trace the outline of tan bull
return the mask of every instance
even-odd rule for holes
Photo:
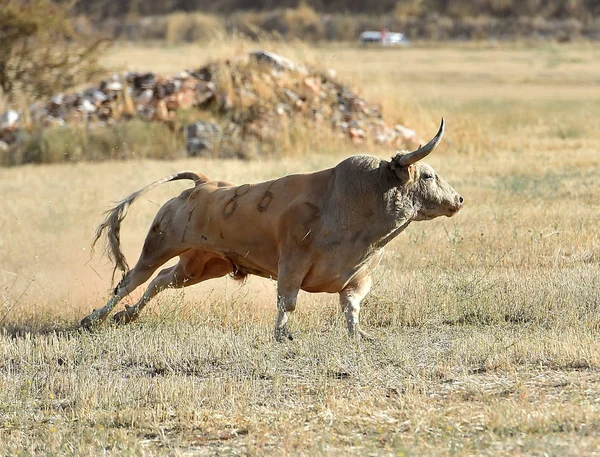
[[[428,144],[410,153],[400,152],[389,161],[366,155],[351,156],[332,168],[311,173],[295,174],[262,183],[239,185],[212,181],[203,175],[185,172],[163,178],[132,194],[110,211],[105,222],[98,227],[94,244],[106,230],[112,259],[124,275],[107,304],[82,320],[82,326],[89,327],[104,321],[119,301],[150,278],[156,270],[170,259],[179,256],[179,261],[175,266],[162,270],[150,284],[139,301],[114,316],[116,322],[125,323],[135,320],[151,298],[167,287],[180,288],[229,274],[239,279],[252,274],[277,280],[277,317],[274,337],[279,341],[292,338],[287,326],[289,314],[295,310],[298,291],[338,293],[350,336],[363,334],[359,326],[360,302],[371,289],[372,273],[381,260],[384,246],[414,221],[427,220],[440,216],[452,216],[461,209],[464,199],[429,166],[418,162],[436,148],[443,136],[444,124],[443,118],[439,131]],[[160,184],[181,179],[193,180],[195,185],[161,207],[152,223],[137,264],[130,271],[120,247],[120,226],[130,204],[137,198]]]

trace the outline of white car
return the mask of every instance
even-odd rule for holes
[[[391,32],[385,31],[366,31],[360,34],[359,40],[361,44],[378,43],[384,45],[406,45],[410,43],[408,39],[404,34],[400,33]]]

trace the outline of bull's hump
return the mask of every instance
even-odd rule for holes
[[[336,168],[345,169],[364,170],[366,171],[375,169],[379,167],[381,162],[381,159],[375,156],[363,154],[351,156],[339,163]]]

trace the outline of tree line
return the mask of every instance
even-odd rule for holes
[[[564,19],[573,18],[586,22],[600,15],[600,2],[595,0],[379,0],[367,2],[363,0],[223,0],[216,2],[212,0],[121,0],[117,2],[113,0],[79,0],[76,5],[76,12],[91,15],[96,19],[102,19],[136,15],[144,16],[161,15],[177,12],[199,12],[219,14],[229,14],[241,11],[271,11],[276,9],[297,8],[303,4],[322,14],[342,13],[379,15],[392,13],[412,16],[439,15],[454,18],[485,16],[497,18],[539,17],[547,19]]]

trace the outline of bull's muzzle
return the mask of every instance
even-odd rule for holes
[[[457,213],[462,209],[464,201],[463,197],[459,195],[458,194],[450,210],[451,212],[450,216],[451,216]]]

